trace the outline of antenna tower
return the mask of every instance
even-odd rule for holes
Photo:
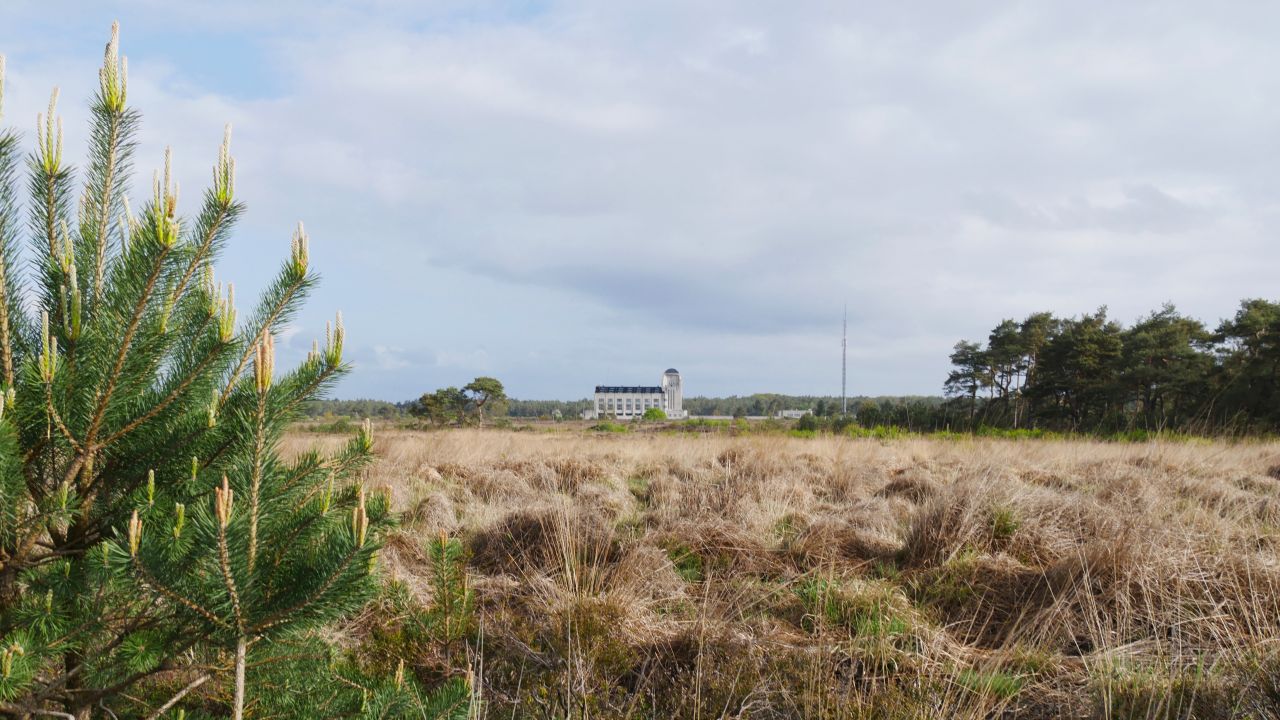
[[[847,415],[847,397],[846,393],[847,389],[846,385],[847,379],[847,303],[845,304],[843,318],[842,341],[842,376],[841,385],[842,415]]]

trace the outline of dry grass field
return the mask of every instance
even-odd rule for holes
[[[403,520],[382,556],[385,567],[426,604],[433,593],[420,542],[445,532],[465,539],[479,625],[464,662],[480,681],[485,717],[662,718],[1064,717],[1173,718],[1280,717],[1280,444],[1034,442],[910,439],[884,442],[823,437],[549,433],[467,430],[427,433],[388,430],[376,436],[380,458],[368,482],[389,492]],[[451,671],[446,651],[400,644],[407,665],[425,679]],[[356,644],[386,630],[388,620],[365,615],[345,630]],[[342,438],[298,433],[289,438],[294,450]]]

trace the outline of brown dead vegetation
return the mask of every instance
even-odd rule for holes
[[[886,442],[829,438],[544,434],[470,430],[430,433],[387,431],[378,438],[383,461],[371,470],[370,482],[385,487],[403,514],[401,536],[384,554],[386,566],[417,592],[429,593],[419,558],[404,543],[443,532],[464,536],[479,600],[480,641],[474,650],[489,717],[661,718],[1082,717],[1113,718],[1280,717],[1280,447],[1274,444],[1034,442],[908,439]],[[298,446],[333,440],[297,436]]]

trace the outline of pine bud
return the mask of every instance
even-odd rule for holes
[[[136,557],[140,543],[142,531],[142,523],[139,517],[137,510],[134,510],[128,525],[128,539],[131,557]]]
[[[15,641],[0,655],[0,673],[5,678],[11,677],[12,667],[14,657],[26,655],[23,647]]]
[[[367,452],[371,450],[373,445],[373,426],[370,418],[365,418],[358,432],[357,438],[360,447],[362,451]]]
[[[212,391],[212,396],[211,401],[208,407],[208,412],[207,427],[211,429],[217,426],[220,396],[218,391],[215,387]]]
[[[220,341],[224,343],[230,342],[234,336],[236,320],[236,313],[234,305],[234,285],[228,282],[226,298],[217,300],[218,329]]]
[[[309,259],[308,238],[303,227],[303,223],[300,220],[292,238],[291,249],[291,262],[293,270],[299,276],[305,275],[308,265]]]
[[[171,146],[166,146],[164,154],[163,181],[164,198],[161,204],[167,211],[169,203],[168,201],[172,194],[172,150]]]
[[[44,600],[45,611],[46,615],[51,615],[53,607],[53,590],[51,589],[46,592]]]
[[[122,195],[122,210],[119,225],[120,229],[121,255],[127,254],[131,235],[135,230],[137,226],[136,221],[131,212],[129,201],[127,195]]]
[[[192,456],[191,461],[191,480],[193,484],[197,481],[198,476],[199,472],[199,461],[196,456]]]
[[[337,312],[335,321],[332,326],[326,322],[326,336],[325,359],[330,366],[338,366],[341,362],[345,332],[343,325],[341,312]]]
[[[224,530],[229,524],[233,506],[233,491],[231,490],[226,476],[224,475],[221,487],[215,489],[215,513],[220,525]]]
[[[353,509],[352,523],[353,533],[357,546],[363,547],[366,539],[368,525],[368,521],[365,504],[365,494],[363,486],[358,487],[358,496],[357,505]]]
[[[227,124],[224,130],[224,138],[219,153],[218,160],[213,171],[213,193],[219,203],[225,207],[230,205],[234,199],[235,167],[235,162],[230,153],[230,149],[232,126]]]
[[[52,92],[48,108],[47,116],[37,114],[37,148],[36,155],[37,162],[46,175],[56,175],[61,167],[63,147],[63,130],[62,119],[56,116],[56,109],[59,93],[59,89],[55,87]]]
[[[48,311],[41,311],[41,354],[39,363],[42,379],[46,384],[52,382],[58,368],[57,346],[56,341],[50,334]]]
[[[154,506],[155,484],[155,472],[152,468],[148,473],[147,488],[146,486],[147,496],[147,501],[148,507]]]
[[[185,521],[185,506],[181,503],[175,503],[175,521],[173,531],[173,537],[176,539],[180,538],[181,533],[183,529]]]
[[[122,64],[118,53],[119,37],[119,22],[113,22],[110,39],[105,49],[103,66],[100,70],[100,90],[102,102],[108,110],[114,113],[118,113],[124,110],[127,85],[127,60]]]
[[[401,658],[398,663],[394,678],[397,688],[403,687],[404,681],[404,674],[405,666],[403,658]]]
[[[153,178],[153,198],[155,218],[155,232],[157,240],[163,247],[172,247],[177,241],[180,234],[180,224],[176,214],[178,198],[178,186],[172,179],[172,149],[166,146],[164,164],[163,185],[158,174]]]
[[[65,220],[60,223],[60,235],[62,242],[62,252],[57,259],[64,275],[71,273],[75,265],[75,248],[68,224]]]
[[[329,473],[327,486],[322,496],[321,510],[321,514],[326,514],[331,505],[334,486],[334,473],[331,469]]]
[[[160,321],[159,332],[166,335],[168,328],[168,322],[172,313],[176,298],[173,294],[166,294],[165,301],[160,316]]]
[[[205,263],[200,270],[200,278],[205,294],[207,312],[210,317],[216,316],[220,308],[221,292],[221,288],[215,281],[215,277],[214,270],[211,264]]]
[[[275,356],[273,335],[268,331],[258,345],[255,363],[255,380],[257,389],[260,395],[265,395],[270,389],[274,372],[274,364]]]
[[[66,334],[69,340],[74,341],[80,339],[82,327],[82,298],[74,263],[70,268],[68,280],[70,287],[70,305],[65,317]]]

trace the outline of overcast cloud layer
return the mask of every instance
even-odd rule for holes
[[[1104,305],[1126,323],[1167,301],[1213,325],[1247,296],[1276,298],[1280,122],[1280,4],[1187,2],[921,3],[634,2],[160,2],[18,2],[1,10],[0,50],[10,61],[4,121],[29,131],[53,84],[62,86],[70,153],[84,148],[86,103],[111,19],[120,18],[132,100],[145,117],[138,165],[149,173],[166,143],[174,146],[188,208],[194,207],[226,122],[234,123],[239,191],[250,211],[219,271],[251,298],[287,251],[290,227],[303,218],[324,283],[283,343],[297,358],[334,309],[344,310],[356,371],[337,394],[402,399],[482,374],[496,375],[519,397],[583,398],[596,383],[652,383],[670,365],[684,372],[687,394],[838,393],[841,304],[848,302],[852,394],[937,394],[956,339],[980,339],[1001,319],[1044,309],[1071,316]]]

